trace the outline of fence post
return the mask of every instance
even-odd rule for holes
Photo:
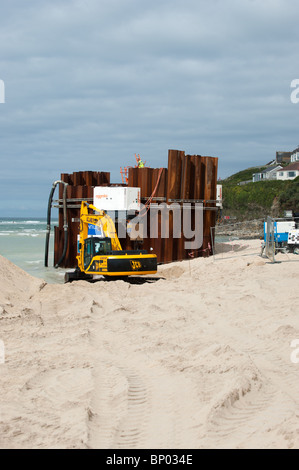
[[[266,242],[265,253],[272,263],[276,262],[275,261],[275,248],[274,227],[274,219],[268,216],[267,219],[267,225]]]

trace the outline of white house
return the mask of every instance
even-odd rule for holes
[[[284,167],[280,166],[282,165],[274,165],[268,167],[259,173],[254,173],[252,176],[252,181],[255,182],[261,181],[270,180],[276,179],[276,172]]]
[[[295,162],[299,162],[299,151],[295,151],[291,156],[291,163]]]
[[[290,164],[285,167],[278,170],[277,169],[276,176],[277,180],[291,180],[299,176],[299,161]]]

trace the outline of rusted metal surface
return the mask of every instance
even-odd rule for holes
[[[164,199],[166,201],[167,184],[167,180],[168,170],[165,168],[163,168],[160,175],[160,179],[158,181],[160,170],[161,169],[154,169],[152,183],[152,190],[153,192],[157,184],[156,194],[155,192],[154,198],[158,198],[162,200],[164,203]]]
[[[216,199],[217,170],[218,160],[217,158],[207,157],[202,157],[204,164],[205,168],[204,189],[204,201],[211,201]],[[216,211],[211,210],[211,208],[215,207],[215,203],[205,202],[203,207],[205,208],[204,212],[203,243],[202,252],[203,250],[203,256],[209,256],[211,253],[211,248],[212,244],[210,227],[215,226],[216,215]]]
[[[187,155],[184,155],[183,159],[182,157],[182,167],[181,178],[180,199],[186,200],[184,199],[191,199],[190,194],[194,192],[191,189],[191,181],[190,177],[191,167],[191,157]]]
[[[168,167],[167,190],[167,201],[176,200],[181,199],[181,180],[182,166],[182,162],[184,155],[184,151],[173,150],[169,150],[168,155]]]
[[[203,217],[203,246],[194,250],[185,250],[186,239],[183,232],[183,217],[181,217],[181,238],[174,238],[173,227],[173,212],[169,212],[169,238],[162,238],[162,234],[165,229],[162,225],[168,222],[161,217],[161,211],[157,216],[157,228],[158,238],[152,237],[150,223],[150,209],[145,214],[147,225],[147,237],[142,241],[131,240],[128,235],[121,242],[123,249],[133,249],[139,246],[157,254],[158,262],[162,263],[202,256],[209,256],[212,243],[210,227],[215,226],[216,214],[216,191],[218,158],[195,155],[185,155],[185,151],[175,150],[168,150],[168,168],[128,168],[128,186],[141,188],[142,203],[152,204],[159,204],[166,201],[170,205],[175,202],[181,205],[188,203],[191,207],[191,229],[195,228],[195,204],[201,202],[204,208]],[[104,172],[81,171],[70,174],[63,173],[60,178],[69,184],[67,191],[67,198],[79,201],[86,197],[92,200],[94,186],[110,185],[110,173]],[[76,267],[77,237],[79,231],[80,203],[75,208],[71,206],[68,210],[69,238],[69,247],[62,267]],[[55,228],[54,257],[54,262],[60,258],[63,248],[63,212],[61,207],[59,211],[59,226]],[[59,190],[59,198],[62,199],[62,186]]]
[[[197,156],[195,155],[188,156],[189,160],[189,182],[188,199],[195,199],[194,195],[195,193],[195,174],[196,162]]]
[[[92,202],[93,194],[93,187],[99,185],[110,185],[110,173],[104,172],[81,171],[70,174],[62,173],[60,179],[68,184],[67,189],[67,200],[73,200],[77,201],[77,204],[68,204],[67,214],[68,228],[68,244],[65,258],[64,259],[60,266],[66,268],[71,268],[76,267],[77,243],[77,239],[79,232],[80,205],[82,199],[89,198]],[[58,227],[54,227],[54,265],[59,260],[63,252],[64,241],[63,218],[63,210],[60,206],[58,214]],[[59,199],[62,200],[63,194],[63,188],[60,184],[59,191]]]
[[[131,187],[138,187],[138,168],[136,168],[130,167],[128,170],[128,186]]]
[[[153,169],[151,168],[142,168],[140,169],[141,179],[141,183],[140,187],[143,188],[143,193],[141,193],[143,197],[148,199],[152,194],[152,179]]]
[[[157,215],[156,224],[157,222],[157,233],[158,237],[156,238],[150,238],[150,246],[153,250],[151,251],[157,255],[157,259],[159,263],[163,262],[164,260],[164,255],[165,241],[161,236],[161,212],[159,211]],[[154,227],[150,227],[150,229],[154,230]]]

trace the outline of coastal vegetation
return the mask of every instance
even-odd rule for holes
[[[293,180],[286,181],[278,180],[274,180],[255,182],[248,182],[244,184],[241,183],[252,179],[252,174],[261,171],[266,167],[253,167],[237,173],[219,182],[223,187],[223,215],[233,217],[239,220],[250,220],[269,216],[276,217],[284,217],[284,210],[291,210],[294,212],[299,212],[299,177]]]

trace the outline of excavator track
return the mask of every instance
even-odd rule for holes
[[[66,272],[64,278],[64,283],[69,283],[74,281],[83,280],[91,281],[93,278],[93,276],[88,274],[84,273],[77,268],[72,272]]]

